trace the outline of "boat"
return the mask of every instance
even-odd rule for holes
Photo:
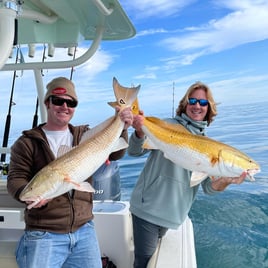
[[[123,40],[135,36],[135,28],[117,0],[1,0],[0,5],[0,72],[10,71],[14,72],[28,70],[33,71],[38,99],[43,99],[44,93],[42,70],[74,68],[90,60],[103,40]],[[94,200],[94,219],[102,256],[107,257],[119,268],[133,267],[134,252],[131,215],[129,211],[129,201],[112,200],[106,197],[104,200]],[[14,254],[17,242],[24,229],[24,204],[17,202],[6,191],[6,181],[8,165],[6,158],[10,153],[8,142],[10,119],[8,114],[6,122],[0,122],[5,130],[2,147],[0,147],[1,160],[0,197],[0,257],[1,267],[6,268],[17,267]],[[178,230],[170,230],[161,241],[147,268],[174,267],[195,268],[194,240],[193,236],[187,245],[180,244],[179,236],[189,234],[189,223],[185,222]],[[77,47],[87,40],[91,41],[85,53],[78,57],[67,60],[45,61],[41,60],[10,62],[11,53],[16,49],[18,55],[25,52],[34,60],[35,50],[45,45],[48,57],[54,57],[55,48],[65,49],[69,55],[73,56]],[[41,122],[46,122],[46,110],[41,101],[38,106]],[[192,254],[193,263],[186,262],[184,256]],[[27,57],[20,55],[23,59]]]

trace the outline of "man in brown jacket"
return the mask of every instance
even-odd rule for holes
[[[69,268],[98,268],[102,267],[99,247],[92,219],[93,198],[92,193],[73,190],[51,200],[45,200],[41,201],[30,210],[25,209],[25,218],[26,228],[22,237],[19,242],[16,254],[17,262],[20,268],[36,268],[40,267],[49,268],[58,268],[62,267]],[[19,196],[22,190],[35,174],[41,169],[56,158],[57,152],[61,145],[74,146],[78,145],[83,133],[88,130],[88,125],[74,126],[69,123],[74,114],[78,101],[73,82],[66,78],[59,77],[52,80],[47,86],[47,92],[44,100],[47,110],[47,122],[36,127],[30,130],[24,131],[12,147],[7,185],[8,191],[15,199],[19,200]],[[127,108],[120,113],[120,117],[125,123],[125,128],[121,135],[127,142],[128,136],[127,129],[132,123],[132,114],[130,109]],[[125,154],[125,150],[121,150],[110,154],[109,160],[115,160],[120,159]],[[91,183],[91,177],[87,180]]]

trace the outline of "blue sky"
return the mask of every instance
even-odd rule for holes
[[[141,85],[141,89],[139,94],[140,104],[146,115],[151,115],[167,117],[173,114],[173,99],[175,108],[189,86],[196,81],[201,81],[205,83],[212,89],[216,101],[224,105],[235,105],[268,100],[268,69],[267,65],[268,57],[268,0],[217,0],[213,1],[201,0],[178,0],[174,1],[164,0],[125,0],[120,2],[136,29],[137,33],[135,37],[127,40],[119,41],[103,41],[98,51],[89,62],[75,68],[73,76],[80,102],[72,122],[75,124],[88,123],[92,126],[101,122],[113,113],[112,108],[107,105],[108,101],[114,100],[112,86],[112,78],[116,77],[121,84],[125,86]],[[20,125],[22,129],[31,127],[35,106],[36,94],[30,92],[34,90],[34,78],[32,72],[27,71],[17,73],[14,95],[16,105],[12,107],[12,127]],[[1,95],[0,118],[4,121],[8,110],[9,93],[12,83],[12,72],[0,72],[0,82],[5,93]],[[44,85],[57,75],[70,77],[70,70],[44,70]],[[59,51],[55,50],[56,57],[65,57],[65,51]],[[78,49],[77,56],[82,53],[88,44],[84,42],[82,48]],[[42,57],[42,51],[36,53],[36,57]],[[0,137],[5,129],[0,128]]]

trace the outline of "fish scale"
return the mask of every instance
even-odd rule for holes
[[[20,199],[23,201],[30,201],[34,202],[27,206],[28,210],[44,199],[50,199],[60,195],[73,189],[90,192],[94,192],[93,187],[87,182],[84,181],[93,174],[109,157],[112,152],[118,151],[124,149],[128,146],[127,142],[122,138],[120,136],[123,130],[124,124],[119,116],[120,111],[115,116],[111,117],[84,134],[79,145],[69,151],[50,163],[38,172],[30,182],[25,187],[20,195]],[[116,98],[116,103],[109,103],[113,106],[116,105],[120,106],[120,110],[126,107],[130,107],[136,98],[139,90],[140,86],[130,88],[122,87],[114,77],[113,82],[113,87]]]
[[[192,134],[185,128],[181,125],[177,124],[172,124],[155,117],[144,117],[142,129],[146,136],[146,140],[144,144],[144,148],[161,150],[166,158],[178,165],[193,172],[192,173],[190,184],[193,186],[198,184],[208,177],[239,177],[243,172],[247,172],[247,179],[252,181],[255,180],[253,176],[260,171],[260,166],[254,160],[244,153],[233,147],[223,143],[204,136]],[[133,113],[138,115],[138,103],[136,102],[133,106]]]

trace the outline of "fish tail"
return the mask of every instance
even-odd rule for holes
[[[136,100],[140,87],[140,85],[139,85],[136,87],[129,87],[131,88],[121,86],[115,77],[113,79],[113,85],[114,93],[116,98],[116,102],[109,102],[108,104],[112,106],[112,107],[119,106],[122,108],[131,107],[135,100]]]

